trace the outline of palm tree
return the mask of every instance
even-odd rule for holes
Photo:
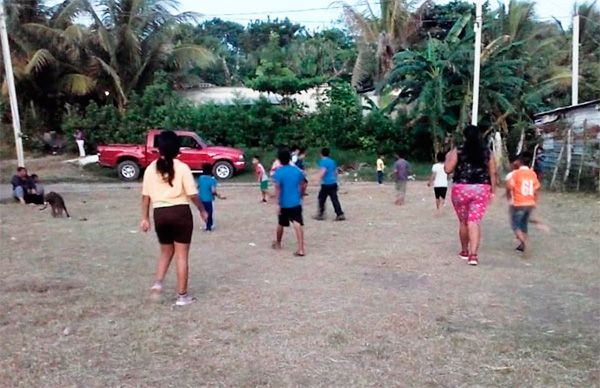
[[[214,55],[202,46],[196,45],[175,45],[172,39],[176,32],[175,25],[193,19],[197,16],[192,13],[172,14],[178,5],[176,0],[98,0],[93,4],[88,0],[72,0],[67,3],[80,10],[84,10],[92,18],[91,33],[86,43],[86,50],[91,60],[92,68],[98,73],[99,83],[109,91],[120,109],[124,109],[128,100],[128,96],[132,91],[139,90],[152,81],[153,74],[159,69],[174,70],[195,66],[208,66],[214,59]]]
[[[55,7],[45,7],[38,1],[11,1],[4,2],[8,17],[7,27],[9,31],[11,52],[13,67],[21,104],[31,111],[32,119],[37,119],[40,111],[47,113],[47,116],[53,116],[52,112],[60,107],[65,100],[88,94],[95,86],[95,80],[86,74],[81,65],[81,50],[79,46],[82,27],[74,25],[64,18],[62,4]],[[6,84],[2,82],[2,94],[7,95]]]
[[[405,50],[398,53],[394,58],[395,65],[386,78],[383,91],[394,89],[401,90],[398,98],[389,107],[394,108],[396,104],[402,102],[409,105],[408,113],[411,120],[409,125],[414,126],[418,123],[428,128],[433,140],[435,153],[443,150],[446,133],[454,131],[461,117],[461,107],[464,103],[464,96],[468,94],[470,71],[468,66],[470,53],[472,49],[472,31],[467,31],[467,26],[471,18],[469,14],[457,21],[443,41],[433,38],[429,39],[426,46],[421,50]]]
[[[600,63],[600,11],[597,0],[591,2],[580,4],[577,9],[577,12],[580,16],[580,41],[581,45],[580,54],[581,61],[580,66],[580,85],[580,98],[582,101],[591,100],[600,96],[600,66],[597,64]]]
[[[379,14],[376,14],[367,1],[367,10],[363,13],[355,7],[343,3],[343,8],[346,21],[352,32],[356,35],[358,52],[353,71],[352,84],[355,88],[361,88],[370,83],[379,83],[392,68],[394,53],[408,48],[419,39],[418,32],[421,23],[420,19],[428,8],[434,3],[430,0],[423,1],[415,0],[411,1],[401,0],[388,0],[379,2]]]

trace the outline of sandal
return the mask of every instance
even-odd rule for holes
[[[272,249],[279,250],[282,248],[280,243],[276,242],[278,241],[273,241],[271,245]]]
[[[305,253],[301,253],[296,251],[293,255],[296,257],[304,257],[305,255]]]

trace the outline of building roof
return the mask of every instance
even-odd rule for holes
[[[237,103],[248,104],[252,104],[259,100],[262,97],[266,98],[271,104],[280,104],[282,97],[273,93],[266,93],[243,87],[213,87],[209,88],[191,89],[180,92],[183,97],[197,104],[202,104],[213,103],[219,105],[233,105]]]
[[[534,117],[539,117],[547,115],[556,114],[557,114],[585,107],[596,104],[600,104],[600,99],[595,99],[597,100],[593,100],[586,102],[580,104],[563,107],[558,108],[548,111],[535,114]]]

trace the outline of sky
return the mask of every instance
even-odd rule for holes
[[[257,19],[266,19],[269,15],[272,19],[287,17],[291,20],[304,25],[312,30],[325,28],[332,25],[341,18],[340,3],[333,0],[304,0],[300,1],[288,0],[184,0],[179,0],[181,5],[180,11],[192,11],[204,14],[206,19],[218,18],[234,21],[246,26],[249,21]],[[538,18],[548,18],[555,17],[563,22],[563,27],[567,28],[570,24],[570,17],[576,0],[538,0],[536,6],[536,13]],[[364,0],[346,0],[345,2],[352,5],[357,4],[364,4]],[[377,8],[378,0],[370,0],[373,8]],[[445,4],[450,0],[439,0],[435,3]]]

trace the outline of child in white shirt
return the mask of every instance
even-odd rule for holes
[[[444,170],[444,165],[445,157],[444,153],[439,152],[436,157],[437,162],[432,167],[430,178],[428,183],[428,187],[433,186],[434,190],[434,194],[436,199],[436,207],[439,211],[444,205],[448,187],[448,176]]]

